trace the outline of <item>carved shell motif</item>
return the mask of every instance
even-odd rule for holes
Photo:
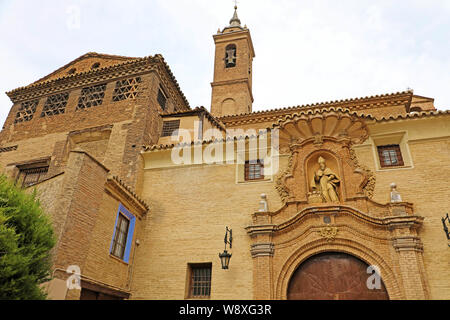
[[[338,140],[345,140],[352,144],[359,144],[365,141],[368,137],[368,130],[366,125],[364,119],[348,109],[340,108],[307,110],[292,114],[279,121],[274,127],[279,129],[280,149],[290,146],[303,143],[311,140],[317,145],[323,144],[323,139],[326,137]]]

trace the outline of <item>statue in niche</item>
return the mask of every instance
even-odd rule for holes
[[[340,182],[339,176],[326,166],[326,162],[323,157],[319,157],[318,162],[319,166],[319,170],[315,171],[311,183],[312,189],[314,194],[322,198],[322,203],[334,203],[339,202],[338,189]]]

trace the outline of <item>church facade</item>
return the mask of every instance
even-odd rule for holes
[[[53,253],[52,279],[46,286],[51,299],[221,299],[278,299],[450,299],[450,243],[443,229],[443,219],[449,209],[450,111],[437,111],[432,98],[417,95],[410,91],[263,111],[253,112],[252,63],[256,56],[249,28],[242,26],[236,11],[229,25],[213,37],[216,46],[214,76],[210,111],[203,107],[191,108],[169,67],[161,55],[138,58],[88,53],[34,83],[7,93],[13,104],[0,136],[0,163],[3,173],[28,190],[36,189],[43,207],[51,215],[57,240]],[[224,253],[232,255],[223,261]]]

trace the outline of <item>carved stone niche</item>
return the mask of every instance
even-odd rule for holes
[[[330,203],[342,203],[370,195],[374,185],[374,176],[368,169],[360,166],[355,156],[352,146],[363,143],[368,137],[368,130],[365,122],[365,118],[344,108],[329,108],[325,109],[306,110],[288,116],[284,119],[279,121],[274,127],[279,129],[279,138],[280,152],[289,155],[289,161],[288,168],[278,176],[276,188],[284,202],[301,202],[313,204]],[[326,200],[322,190],[327,188],[332,188],[338,199]],[[329,183],[314,176],[320,176],[326,171],[330,178]],[[323,188],[317,188],[321,183]]]
[[[333,203],[340,203],[342,199],[341,187],[342,183],[339,161],[333,154],[322,150],[313,152],[305,162],[305,171],[307,179],[308,201],[309,204]]]

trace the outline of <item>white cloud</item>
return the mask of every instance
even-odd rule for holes
[[[243,24],[247,24],[251,31],[256,51],[254,66],[254,109],[258,110],[392,92],[413,88],[417,94],[434,97],[439,108],[450,108],[450,33],[450,6],[447,0],[378,1],[360,0],[322,0],[306,1],[284,0],[240,0],[239,15]],[[233,1],[215,0],[165,0],[91,1],[85,0],[43,1],[5,0],[0,5],[0,88],[2,92],[30,83],[83,54],[92,51],[133,56],[143,56],[159,53],[164,55],[192,106],[203,105],[209,108],[213,71],[214,46],[212,36],[218,29],[227,25],[233,13]],[[80,28],[68,28],[71,16],[68,10],[72,5],[80,8]],[[0,122],[4,121],[12,104],[5,94],[0,94]]]

